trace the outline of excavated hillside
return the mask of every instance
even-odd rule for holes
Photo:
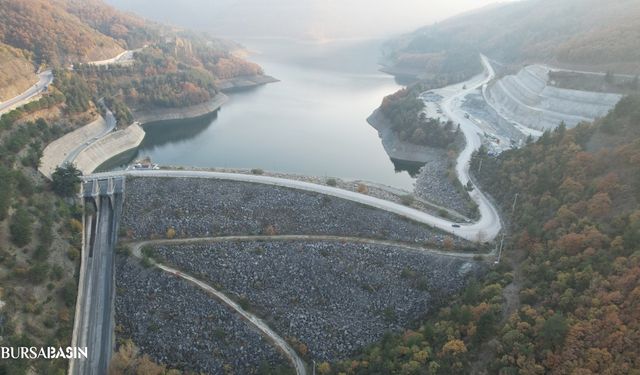
[[[623,96],[616,94],[574,90],[555,87],[549,85],[550,68],[540,65],[530,65],[520,70],[517,74],[506,76],[496,81],[487,88],[484,93],[485,99],[502,117],[533,129],[544,130],[553,129],[563,122],[570,128],[581,122],[591,122],[597,118],[605,116]]]

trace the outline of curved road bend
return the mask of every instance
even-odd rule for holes
[[[318,184],[269,176],[240,174],[220,172],[173,170],[128,170],[124,171],[107,172],[94,174],[84,177],[88,179],[97,178],[101,179],[111,177],[124,176],[147,177],[180,178],[204,178],[254,183],[291,188],[338,197],[397,214],[412,220],[423,223],[471,241],[476,241],[481,236],[484,241],[489,241],[494,239],[502,227],[496,211],[487,200],[480,207],[481,219],[477,222],[469,224],[460,224],[459,228],[452,227],[454,222],[393,202],[355,192]],[[476,188],[471,197],[479,194]]]
[[[79,154],[86,149],[113,131],[116,127],[117,122],[112,112],[107,108],[105,118],[106,125],[104,129],[100,134],[89,140],[76,146],[65,158],[62,164],[63,165],[67,163],[73,163]]]
[[[224,294],[207,284],[191,276],[171,267],[158,263],[154,262],[154,265],[164,271],[184,279],[210,293],[217,299],[227,306],[235,311],[258,330],[263,335],[277,346],[290,361],[294,367],[298,375],[306,375],[307,372],[305,364],[292,347],[281,337],[270,328],[264,321],[245,310]],[[141,250],[144,245],[155,243],[155,241],[147,241],[133,244],[132,254],[140,259],[142,257]]]
[[[489,257],[495,256],[496,248],[494,248],[488,253],[476,253],[447,251],[439,250],[415,244],[394,241],[355,237],[327,235],[236,235],[232,236],[210,237],[202,237],[150,240],[144,242],[141,246],[149,244],[160,245],[190,244],[197,243],[211,243],[265,241],[284,241],[317,242],[321,241],[347,243],[355,243],[376,245],[394,247],[405,251],[418,252],[426,252],[437,255],[462,259],[472,259],[479,255]],[[133,246],[137,246],[136,242]]]
[[[53,79],[53,74],[51,70],[47,70],[38,74],[39,80],[36,84],[31,87],[21,94],[4,102],[0,102],[0,116],[5,113],[15,108],[25,104],[31,99],[35,96],[43,92],[48,85],[52,83]]]

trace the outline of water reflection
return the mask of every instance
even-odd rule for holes
[[[150,156],[153,161],[162,165],[209,167],[254,168],[300,174],[368,180],[401,188],[412,189],[417,166],[406,163],[392,162],[386,153],[376,131],[365,120],[381,102],[384,96],[401,88],[392,77],[378,71],[379,41],[349,42],[319,44],[261,40],[244,42],[254,54],[251,59],[262,65],[267,73],[282,81],[253,89],[229,93],[230,99],[217,114],[212,118],[152,125],[145,128],[147,136],[136,157]]]
[[[218,115],[218,111],[214,113],[194,119],[184,120],[176,120],[146,124],[144,128],[146,135],[141,147],[139,154],[145,150],[151,150],[157,147],[161,147],[167,144],[185,142],[196,137],[205,131],[214,121]]]

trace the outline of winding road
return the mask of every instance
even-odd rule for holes
[[[21,94],[4,102],[0,103],[0,116],[10,111],[15,108],[19,107],[27,103],[33,98],[44,91],[53,80],[53,74],[51,70],[46,70],[38,74],[39,81],[27,90]]]
[[[455,123],[459,123],[460,127],[466,138],[466,145],[457,160],[456,171],[460,182],[465,186],[470,180],[474,189],[468,193],[478,206],[480,217],[478,221],[470,223],[458,223],[405,206],[401,204],[359,193],[328,186],[301,181],[269,176],[240,174],[221,172],[177,170],[135,170],[108,172],[89,175],[87,179],[124,176],[143,177],[188,178],[204,178],[256,183],[291,188],[323,194],[349,200],[397,214],[406,218],[425,224],[470,241],[486,242],[494,240],[502,228],[501,221],[497,210],[485,195],[474,184],[469,175],[469,165],[472,155],[482,144],[481,136],[482,132],[472,120],[465,118],[464,112],[460,108],[463,98],[470,93],[486,84],[496,76],[494,71],[484,56],[481,57],[485,66],[485,73],[464,82],[434,91],[443,97],[441,106],[445,115]]]
[[[157,268],[186,280],[211,294],[222,303],[236,312],[244,319],[256,328],[260,333],[277,346],[286,357],[290,360],[298,375],[306,375],[307,373],[305,364],[292,347],[280,336],[271,329],[264,321],[253,314],[245,310],[234,301],[221,292],[204,282],[197,279],[196,278],[174,268],[152,261]],[[132,255],[142,259],[141,248],[146,245],[168,241],[147,241],[132,244]]]
[[[117,122],[113,114],[109,109],[105,107],[105,111],[106,113],[105,118],[106,126],[100,134],[89,140],[76,146],[65,158],[61,165],[68,163],[73,163],[78,155],[84,150],[114,130],[116,127]]]
[[[97,179],[104,181],[110,178],[127,177],[192,178],[202,178],[264,184],[318,193],[345,199],[390,212],[444,231],[468,240],[484,242],[494,240],[502,228],[501,222],[497,211],[486,196],[474,184],[469,175],[469,165],[472,155],[482,144],[482,132],[472,120],[466,117],[460,106],[465,96],[475,90],[486,85],[496,74],[482,55],[486,73],[473,78],[468,81],[436,90],[442,97],[441,107],[445,115],[452,121],[460,124],[460,128],[466,139],[466,144],[457,160],[456,171],[459,181],[464,185],[470,183],[473,187],[470,196],[477,203],[481,219],[472,223],[458,223],[411,208],[398,203],[343,189],[301,181],[269,176],[203,171],[173,170],[133,170],[98,173],[83,177],[85,181]],[[299,375],[306,375],[306,368],[304,363],[292,348],[260,319],[245,310],[218,290],[194,277],[162,264],[155,264],[159,268],[182,278],[210,293],[223,303],[239,314],[279,348],[288,357]],[[104,368],[110,342],[112,331],[108,328],[112,310],[104,307],[97,308],[91,300],[83,302],[93,306],[89,311],[101,311],[102,315],[93,319],[84,319],[78,328],[101,335],[102,348],[95,348],[97,358],[90,362],[70,365],[71,373],[81,373],[88,369],[90,373],[99,373],[98,368]],[[265,239],[313,241],[323,240],[348,241],[366,243],[376,243],[391,246],[397,246],[414,251],[428,251],[444,255],[469,259],[477,254],[447,252],[388,241],[381,241],[357,238],[329,236],[297,236],[261,236]],[[80,283],[86,288],[95,292],[110,293],[92,284],[92,280],[106,280],[112,278],[112,270],[98,270],[85,282]],[[231,237],[199,239],[205,241],[254,240],[261,237],[251,236],[237,236]],[[140,248],[146,244],[157,242],[166,242],[167,240],[141,242],[135,244],[134,255],[140,257]],[[103,233],[102,226],[98,225],[97,232],[102,244],[103,238],[108,239],[114,233]],[[101,251],[113,251],[113,242],[110,249],[96,248]],[[99,264],[111,264],[113,260],[108,260]],[[89,265],[85,264],[83,268],[85,273]],[[483,255],[495,256],[495,252]],[[97,325],[97,321],[108,322]],[[103,206],[101,212],[108,211]],[[86,326],[90,320],[92,327]],[[80,339],[77,343],[86,343]],[[107,225],[104,221],[97,223]],[[85,296],[91,293],[80,293]]]

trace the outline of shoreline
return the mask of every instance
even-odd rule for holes
[[[228,96],[222,93],[217,93],[210,101],[203,103],[185,107],[175,108],[164,108],[147,110],[135,111],[133,113],[134,121],[138,122],[143,126],[150,124],[158,123],[166,121],[192,119],[210,114],[218,110],[229,100]]]
[[[225,79],[219,80],[216,83],[217,88],[222,92],[230,93],[236,91],[261,86],[270,83],[275,83],[281,81],[269,75],[252,75],[250,76],[241,76],[229,79]]]
[[[413,144],[400,140],[392,130],[392,125],[386,117],[381,113],[379,108],[377,108],[366,120],[369,125],[376,129],[381,140],[384,148],[388,156],[393,159],[404,162],[413,163],[425,164],[433,159],[433,155],[429,148],[422,146]]]
[[[128,127],[110,134],[99,141],[81,151],[76,158],[74,162],[85,175],[93,173],[111,161],[124,155],[133,154],[143,142],[146,135],[144,128],[165,122],[195,119],[209,115],[218,111],[230,98],[221,91],[228,91],[258,86],[279,81],[271,76],[252,76],[250,77],[241,77],[228,80],[228,88],[224,88],[209,101],[196,105],[178,108],[166,108],[138,111],[133,111],[134,123]]]

